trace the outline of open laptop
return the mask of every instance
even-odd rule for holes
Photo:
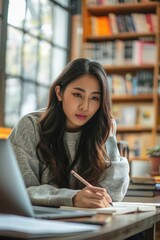
[[[31,217],[51,219],[80,217],[91,216],[95,215],[96,213],[94,210],[89,212],[85,211],[75,211],[63,210],[59,208],[49,207],[36,206],[32,206],[28,193],[25,186],[24,181],[22,176],[11,144],[9,139],[0,139],[0,213],[5,213]]]

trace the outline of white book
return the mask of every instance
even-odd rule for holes
[[[11,236],[17,238],[33,238],[37,237],[64,236],[68,236],[76,234],[80,234],[85,232],[96,231],[100,229],[100,226],[96,225],[85,224],[79,223],[73,223],[58,221],[44,220],[27,217],[20,216],[7,214],[0,214],[0,236],[7,236],[7,237]]]
[[[75,210],[79,209],[83,210],[90,211],[94,209],[97,213],[106,214],[117,215],[129,213],[134,212],[140,212],[145,211],[143,212],[150,211],[154,211],[156,210],[156,206],[152,205],[142,205],[142,203],[140,204],[136,203],[138,204],[123,204],[123,202],[113,202],[113,206],[105,208],[85,208],[75,207],[61,206],[60,208],[68,210]]]

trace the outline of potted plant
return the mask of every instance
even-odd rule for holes
[[[156,145],[147,149],[147,154],[151,163],[152,170],[151,175],[160,175],[160,145]]]

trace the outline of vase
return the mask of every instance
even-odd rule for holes
[[[160,157],[151,157],[149,158],[151,165],[151,175],[154,176],[159,176],[160,174]]]

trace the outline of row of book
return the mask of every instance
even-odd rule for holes
[[[105,5],[103,6],[107,5],[111,5],[114,4],[112,5],[123,3],[132,3],[130,4],[137,3],[144,3],[153,1],[151,0],[86,0],[86,4],[89,5]]]
[[[130,64],[134,65],[151,64],[156,64],[157,50],[155,42],[150,41],[134,40],[129,40],[125,41],[119,40],[115,40],[117,41],[110,41],[91,43],[88,42],[84,43],[83,49],[83,53],[84,57],[97,61],[104,65],[115,65]]]
[[[146,33],[153,32],[157,32],[157,18],[156,14],[150,13],[145,14],[141,13],[134,13],[125,15],[121,15],[112,13],[109,13],[108,16],[102,16],[96,17],[98,16],[92,16],[90,17],[91,29],[91,35],[94,36],[110,36],[114,34],[117,34],[125,32],[135,32],[140,33],[144,32]]]
[[[154,109],[152,105],[150,104],[139,104],[135,105],[131,104],[123,104],[119,103],[117,104],[112,104],[112,113],[116,121],[119,126],[130,126],[128,127],[141,126],[152,127],[154,122]]]
[[[108,80],[110,88],[112,95],[119,95],[124,94],[137,95],[143,93],[141,94],[146,94],[153,93],[153,71],[147,70],[140,70],[142,71],[137,71],[137,73],[133,75],[134,74],[129,73],[129,72],[124,75],[115,74],[109,75],[108,76]]]
[[[135,160],[138,156],[138,158],[142,158],[142,160],[147,158],[147,149],[151,147],[152,144],[151,139],[151,133],[146,133],[142,132],[144,133],[117,133],[117,139],[123,141],[127,142],[130,152],[129,150],[129,155],[130,159],[134,160],[135,157]],[[157,142],[160,142],[160,135],[157,135]],[[118,127],[117,128],[118,130]]]
[[[149,197],[160,196],[160,176],[154,176],[156,177],[149,176],[145,177],[141,176],[142,177],[131,177],[131,180],[127,191],[126,196],[137,197]]]

